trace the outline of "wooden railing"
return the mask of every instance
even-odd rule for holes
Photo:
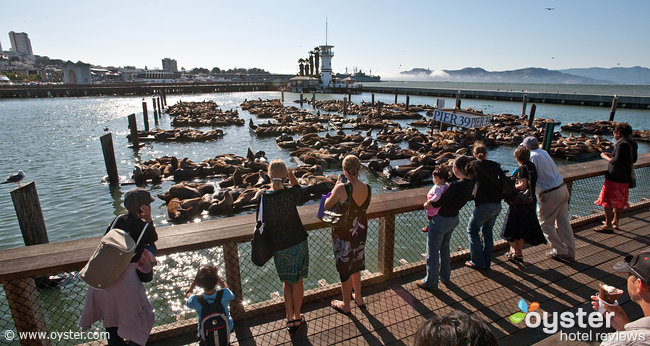
[[[83,266],[94,251],[99,241],[97,237],[10,249],[0,251],[0,280],[3,284],[8,303],[18,331],[32,331],[45,330],[45,321],[33,278],[38,276],[77,271]],[[242,302],[242,287],[238,244],[250,241],[255,220],[254,214],[250,214],[221,219],[159,228],[158,256],[222,246],[223,250],[227,282],[237,298],[231,305],[231,313],[236,320],[283,308],[283,302],[249,304],[245,308]],[[383,281],[393,276],[400,276],[423,270],[424,260],[394,267],[395,218],[397,214],[420,210],[429,187],[406,190],[374,195],[367,212],[369,219],[379,219],[378,250],[378,272],[364,276],[363,284],[370,284]],[[603,160],[563,166],[559,168],[571,192],[574,181],[601,176],[606,171],[607,163]],[[306,230],[322,229],[328,226],[316,217],[318,205],[314,204],[297,208]],[[192,331],[196,325],[196,318],[179,325],[155,327],[151,340],[161,339],[171,335]],[[304,302],[340,293],[340,284],[328,284],[305,293]],[[575,226],[593,221],[603,217],[602,213],[585,216],[572,221]],[[640,168],[650,167],[650,154],[641,154],[635,166],[638,172]],[[454,258],[467,257],[468,250],[453,253]],[[495,244],[496,248],[507,245],[502,241]],[[648,185],[647,177],[637,177]]]

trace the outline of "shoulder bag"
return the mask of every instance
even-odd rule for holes
[[[345,227],[349,220],[348,214],[350,209],[349,206],[348,199],[351,198],[351,190],[348,184],[345,184],[346,196],[347,194],[346,200],[341,203],[336,207],[336,211],[330,210],[323,210],[322,215],[318,215],[320,219],[324,222],[328,223],[332,227],[337,228],[341,228]]]
[[[262,266],[273,256],[273,252],[271,248],[263,235],[264,228],[263,215],[263,194],[260,198],[260,204],[258,210],[258,218],[256,222],[254,230],[253,237],[251,241],[251,259],[254,264],[258,266]]]
[[[117,228],[113,228],[119,216],[113,222],[110,229],[102,238],[99,245],[87,263],[81,270],[79,274],[82,280],[95,289],[106,289],[117,280],[128,266],[132,259],[136,248],[148,227],[148,223],[145,224],[137,241],[134,241],[130,234],[123,230]]]

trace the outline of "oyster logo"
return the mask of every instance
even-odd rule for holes
[[[510,316],[509,318],[513,323],[517,324],[523,321],[525,318],[528,312],[532,312],[538,309],[540,305],[538,302],[536,302],[531,303],[530,308],[524,299],[520,299],[517,305],[521,312],[517,312]]]

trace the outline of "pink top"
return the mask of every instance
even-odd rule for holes
[[[446,183],[438,185],[438,183],[432,187],[429,191],[427,195],[427,200],[435,202],[439,200],[442,195],[447,189],[450,186]],[[440,207],[429,207],[425,209],[428,216],[432,217],[438,214]]]

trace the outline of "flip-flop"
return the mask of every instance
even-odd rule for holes
[[[614,232],[614,228],[612,227],[608,227],[604,225],[594,228],[594,231],[602,233],[612,233]]]
[[[617,225],[612,224],[613,229],[616,230],[620,230],[619,226]],[[602,225],[605,226],[606,224],[606,222],[604,221],[602,221]]]
[[[345,315],[348,316],[351,314],[351,311],[345,312],[342,308],[338,306],[338,302],[344,303],[342,302],[337,300],[333,300],[330,304],[331,308],[332,308],[336,311]]]
[[[361,304],[358,304],[355,298],[355,294],[353,291],[352,296],[352,298],[357,306],[361,309],[365,309],[366,308],[366,304],[365,303]]]

